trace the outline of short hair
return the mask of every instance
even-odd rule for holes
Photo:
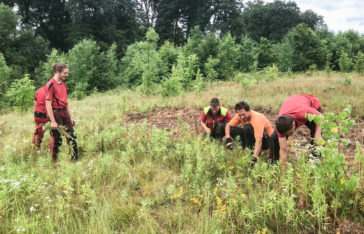
[[[282,115],[281,117],[280,115],[276,121],[276,126],[277,130],[280,134],[284,134],[288,131],[292,129],[294,120],[291,116],[287,115]]]
[[[244,109],[246,111],[250,111],[250,107],[246,102],[242,101],[237,103],[236,103],[235,107],[235,111],[241,110]]]
[[[68,65],[67,65],[63,63],[53,63],[52,66],[51,66],[54,73],[58,72],[62,72],[64,69],[68,68]]]
[[[217,98],[212,98],[210,102],[210,105],[215,108],[216,107],[220,105],[219,99]]]

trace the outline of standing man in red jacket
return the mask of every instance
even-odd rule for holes
[[[35,131],[33,135],[32,144],[32,148],[39,148],[43,138],[44,134],[43,127],[49,120],[47,116],[46,103],[45,105],[46,92],[46,88],[47,87],[43,86],[36,91],[34,98],[34,121],[36,125],[36,127]]]
[[[280,110],[276,124],[276,129],[271,138],[272,142],[270,152],[270,157],[273,162],[280,159],[282,162],[282,169],[285,170],[285,166],[287,158],[287,154],[288,146],[287,141],[289,136],[293,135],[294,131],[300,126],[305,125],[310,129],[311,143],[317,144],[316,139],[322,139],[322,127],[318,125],[313,121],[308,121],[308,114],[319,115],[323,112],[322,111],[321,104],[315,96],[306,94],[299,95],[295,95],[290,97],[284,101]]]
[[[72,145],[72,155],[71,159],[75,161],[79,158],[77,145],[76,138],[73,127],[75,126],[75,122],[72,119],[69,111],[67,99],[67,88],[64,82],[68,75],[69,69],[67,65],[62,63],[56,63],[52,65],[52,69],[54,73],[54,77],[49,80],[46,86],[46,107],[51,123],[52,132],[50,147],[53,161],[57,161],[57,155],[59,151],[62,141],[61,135],[57,128],[60,126],[64,126],[67,133],[68,134],[67,139]]]

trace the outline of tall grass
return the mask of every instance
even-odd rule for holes
[[[358,91],[363,85],[363,77],[353,77],[353,86],[341,87],[342,75],[336,74],[331,77],[300,77],[286,78],[273,82],[262,83],[244,91],[237,83],[221,83],[210,86],[202,94],[186,93],[181,96],[164,99],[158,96],[147,97],[131,91],[114,91],[104,94],[96,94],[81,101],[70,100],[71,113],[77,124],[76,131],[82,159],[75,163],[70,161],[69,147],[65,144],[61,147],[59,162],[53,165],[47,146],[50,135],[47,131],[41,148],[35,151],[31,149],[31,137],[33,132],[32,113],[11,113],[0,116],[0,147],[2,151],[0,159],[0,233],[22,232],[33,233],[106,233],[116,232],[137,233],[157,233],[162,232],[203,233],[219,232],[230,233],[244,232],[248,233],[316,231],[327,232],[334,229],[333,209],[337,218],[364,223],[364,210],[359,205],[363,195],[362,187],[354,194],[341,190],[339,198],[345,200],[352,200],[353,204],[338,200],[335,205],[328,200],[330,192],[324,185],[327,179],[318,176],[318,161],[308,161],[308,152],[299,153],[290,162],[286,173],[282,173],[279,167],[268,165],[266,156],[262,157],[255,168],[250,168],[250,154],[238,148],[229,152],[218,142],[211,142],[191,134],[183,122],[176,126],[179,130],[178,137],[163,129],[149,128],[146,124],[140,125],[123,123],[128,112],[150,112],[157,108],[188,106],[199,108],[206,106],[212,96],[218,96],[224,106],[232,106],[238,101],[244,99],[255,108],[268,107],[277,112],[281,102],[291,94],[308,92],[317,95],[327,110],[335,112],[343,105],[353,104],[355,115],[362,116],[363,110],[359,108],[363,94]]]

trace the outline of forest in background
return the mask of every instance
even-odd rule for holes
[[[138,0],[106,1],[89,0],[85,1],[18,1],[7,0],[0,3],[0,101],[2,111],[15,106],[25,110],[32,105],[31,100],[35,89],[41,87],[52,77],[51,64],[55,62],[66,62],[70,68],[70,75],[67,82],[71,96],[80,99],[94,92],[108,90],[120,86],[127,88],[136,88],[146,94],[160,93],[164,96],[178,95],[184,90],[188,91],[192,89],[201,90],[205,81],[226,80],[237,81],[247,88],[261,79],[275,79],[280,72],[311,72],[317,70],[364,73],[364,36],[352,30],[335,34],[328,29],[321,16],[310,10],[302,12],[295,2],[275,1],[271,3],[260,1],[245,2],[233,0],[188,1]]]

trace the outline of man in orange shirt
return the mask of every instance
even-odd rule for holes
[[[249,147],[247,148],[254,149],[253,153],[252,166],[256,163],[261,150],[265,150],[269,148],[269,138],[274,131],[268,119],[262,114],[251,110],[249,105],[245,102],[240,102],[235,105],[236,114],[233,118],[226,126],[225,130],[226,142],[227,147],[231,149],[233,142],[232,138],[240,137],[240,142],[244,148]],[[237,127],[240,123],[244,127]]]

